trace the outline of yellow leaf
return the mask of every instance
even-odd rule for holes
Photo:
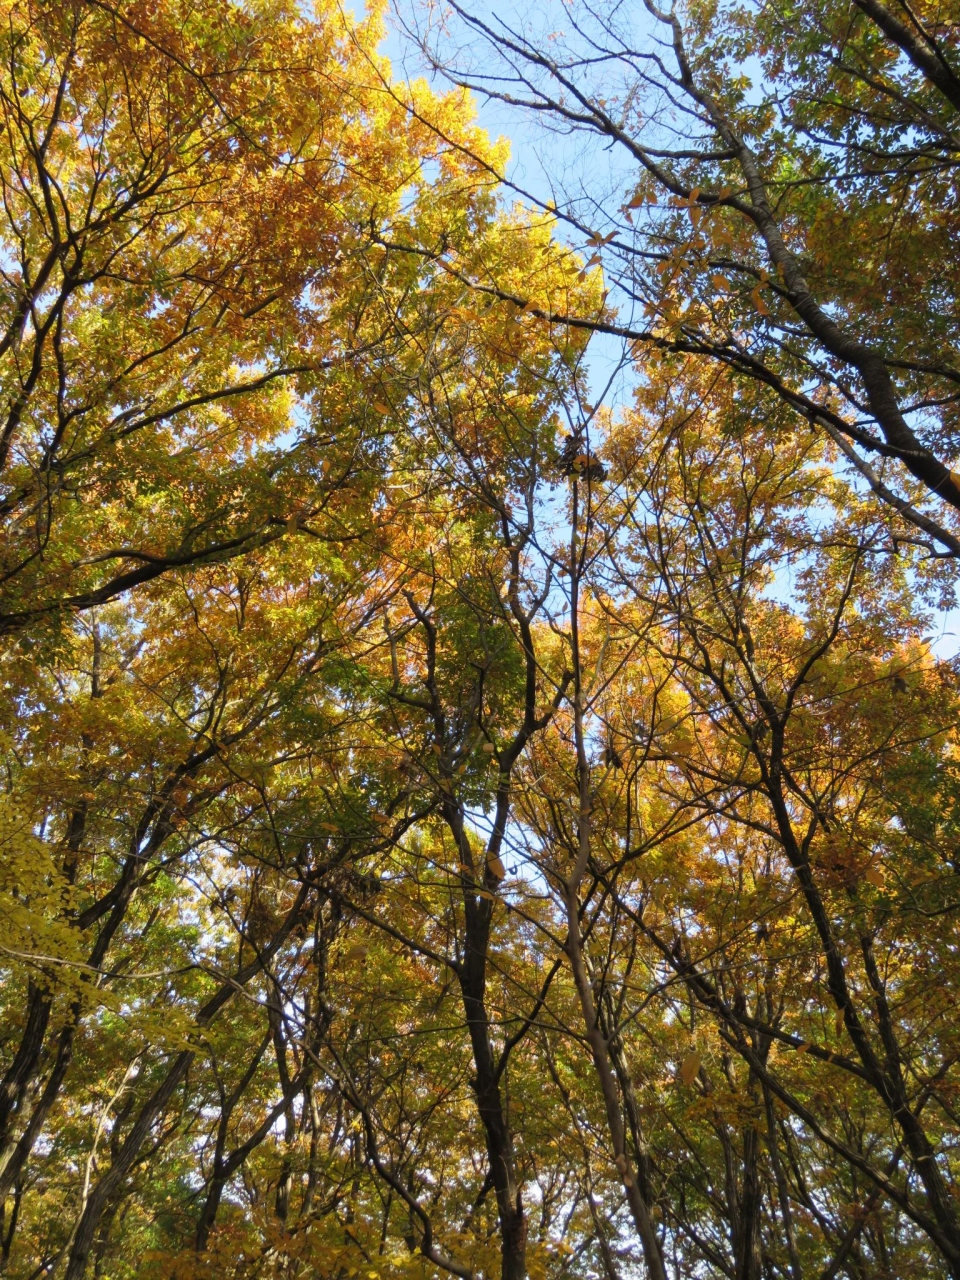
[[[695,1051],[690,1051],[683,1060],[678,1071],[678,1079],[685,1085],[691,1084],[696,1077],[701,1065],[701,1055]]]
[[[766,316],[770,316],[770,310],[760,291],[759,286],[753,290],[751,294],[754,304],[761,315]]]
[[[498,881],[503,880],[506,874],[505,868],[501,859],[497,856],[487,859],[487,866],[491,873]]]
[[[885,878],[879,865],[875,864],[871,864],[864,873],[864,877],[868,882],[876,887],[881,888],[885,887]]]
[[[718,289],[725,290],[730,288],[729,282],[723,275],[715,274],[711,278],[713,285]]]
[[[361,944],[357,944],[347,949],[344,955],[346,960],[351,961],[361,961],[366,959],[370,949],[365,945]]]
[[[388,414],[392,411],[389,406],[380,401],[375,401],[373,404],[373,408],[379,413],[384,415]]]

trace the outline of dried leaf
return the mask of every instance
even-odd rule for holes
[[[701,1065],[701,1055],[696,1051],[690,1051],[683,1060],[678,1071],[678,1079],[685,1085],[691,1084],[696,1077]]]

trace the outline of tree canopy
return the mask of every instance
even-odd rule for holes
[[[960,666],[933,619],[954,606],[960,538],[956,258],[960,14],[878,0],[565,7],[560,15],[400,9],[433,78],[400,81],[381,51],[385,13],[281,0],[4,0],[0,70],[0,335],[3,537],[0,580],[0,1274],[13,1280],[634,1280],[905,1280],[960,1276]],[[528,191],[474,114],[482,96],[544,128],[544,154],[570,161]],[[597,388],[593,337],[620,342],[618,395]]]

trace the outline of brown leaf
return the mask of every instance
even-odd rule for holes
[[[696,1051],[692,1051],[686,1055],[681,1064],[678,1073],[678,1079],[685,1085],[691,1084],[696,1077],[701,1065],[701,1055]]]

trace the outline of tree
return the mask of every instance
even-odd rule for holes
[[[12,1278],[571,1280],[939,1277],[958,1275],[957,671],[929,643],[929,611],[953,590],[952,515],[899,472],[881,479],[912,505],[878,504],[844,454],[860,387],[820,362],[814,334],[785,323],[786,283],[725,290],[734,344],[707,346],[701,302],[682,307],[691,251],[724,221],[742,275],[757,266],[742,193],[654,210],[615,295],[608,268],[562,245],[556,219],[510,201],[495,179],[506,158],[474,125],[466,96],[395,83],[376,49],[378,23],[263,4],[186,7],[169,0],[149,7],[10,8],[5,63],[7,224],[30,232],[8,255],[11,324],[33,281],[29,319],[3,355],[24,408],[9,445],[24,510],[44,497],[43,526],[14,517],[0,664],[0,1271]],[[780,12],[690,14],[706,50],[697,76],[768,40],[768,79],[817,75],[817,48],[777,64]],[[618,409],[588,404],[590,332],[633,333],[634,397]],[[776,218],[798,218],[796,201],[861,226],[886,216],[820,170],[817,183],[790,179]],[[834,323],[873,322],[824,227],[814,217],[808,233]],[[800,161],[800,133],[753,120],[757,101],[731,83],[711,90],[766,164],[764,145]],[[947,341],[933,292],[895,312],[902,344]],[[857,136],[809,146],[816,162],[878,144],[877,85],[869,82]],[[660,264],[648,333],[614,315],[630,287],[655,287],[642,262]],[[824,95],[783,108],[813,136],[845,108]],[[915,427],[946,442],[951,405],[941,396]],[[879,54],[856,16],[844,58]],[[932,254],[934,202],[928,222],[896,242]],[[897,391],[949,375],[890,367]],[[37,244],[62,244],[39,286]],[[668,162],[733,172],[734,157]],[[598,254],[628,254],[620,231]],[[135,185],[139,154],[156,187]],[[137,201],[104,223],[125,190]]]
[[[572,317],[572,322],[621,335],[640,358],[654,348],[691,353],[760,382],[804,420],[828,433],[876,495],[898,513],[892,528],[914,538],[919,528],[934,554],[960,551],[953,512],[960,504],[955,476],[956,302],[949,277],[955,242],[953,137],[960,75],[955,65],[956,19],[944,9],[911,10],[907,17],[882,3],[829,3],[801,10],[774,1],[760,5],[690,4],[680,9],[574,5],[557,19],[564,32],[541,36],[534,20],[518,28],[462,3],[450,6],[465,28],[459,58],[427,29],[419,35],[435,66],[457,82],[537,118],[545,128],[579,141],[592,158],[598,144],[618,158],[612,166],[572,165],[573,181],[547,173],[555,196],[548,206],[603,270],[620,318]],[[879,454],[879,470],[863,454]]]
[[[80,1],[64,6],[11,4],[5,14],[3,66],[3,335],[0,347],[6,398],[0,442],[5,538],[0,624],[7,631],[95,606],[168,573],[229,559],[282,537],[290,528],[328,519],[373,433],[376,371],[394,336],[383,296],[406,286],[391,257],[373,266],[369,233],[399,216],[410,226],[419,166],[438,156],[437,142],[376,81],[377,20],[355,27],[323,7],[308,21],[292,5],[116,6]],[[337,402],[333,432],[322,420]]]

